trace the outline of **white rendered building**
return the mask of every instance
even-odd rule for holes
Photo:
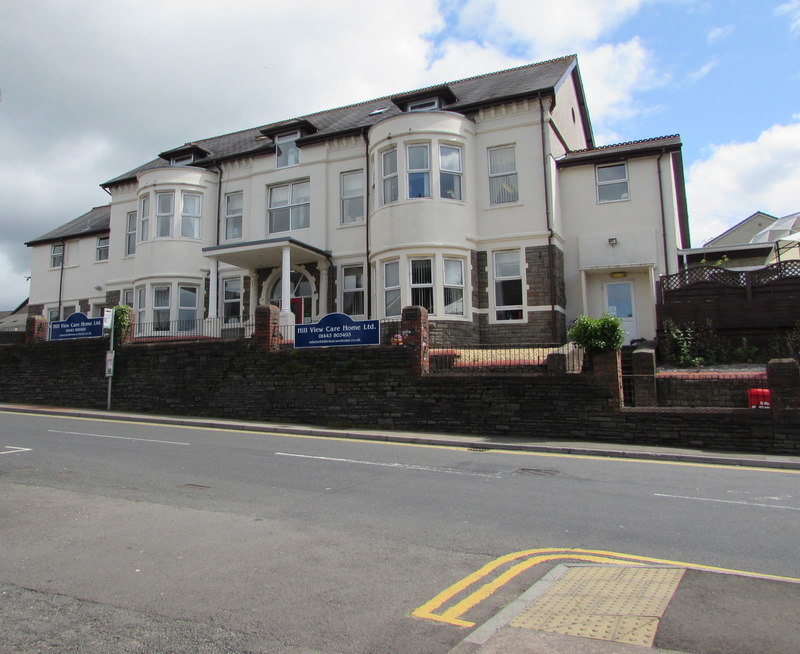
[[[33,248],[30,312],[56,319],[78,309],[91,314],[113,304],[130,303],[138,324],[154,323],[164,329],[178,321],[219,319],[234,326],[250,318],[259,304],[278,303],[283,323],[315,322],[331,311],[345,312],[356,319],[397,317],[407,304],[427,307],[434,331],[453,343],[563,343],[567,324],[580,314],[618,313],[631,339],[655,336],[654,287],[658,275],[677,272],[677,248],[689,246],[680,139],[673,136],[595,148],[576,57],[571,56],[334,109],[186,144],[161,153],[155,160],[101,184],[110,193],[111,202],[27,244]]]

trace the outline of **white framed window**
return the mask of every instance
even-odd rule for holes
[[[197,239],[201,238],[201,227],[202,195],[193,193],[182,193],[181,233],[182,237]]]
[[[397,162],[397,149],[393,148],[383,152],[381,156],[382,166],[381,171],[382,175],[383,197],[383,203],[388,204],[397,201],[399,196],[398,171]]]
[[[226,324],[239,322],[241,315],[241,308],[242,286],[241,278],[232,278],[223,280],[223,315],[224,323]]]
[[[170,304],[171,286],[153,286],[153,331],[157,332],[170,331]]]
[[[435,313],[433,273],[433,261],[429,258],[422,259],[410,259],[410,268],[411,304],[415,306],[421,306],[427,309],[430,314]]]
[[[243,206],[243,192],[226,193],[225,200],[225,240],[238,240],[242,238]]]
[[[279,168],[294,166],[299,164],[299,149],[296,143],[300,136],[299,130],[285,133],[275,136],[276,152],[276,167]]]
[[[171,165],[176,166],[190,165],[194,160],[194,154],[184,154],[186,155],[173,156],[170,161]]]
[[[596,166],[597,195],[597,199],[599,203],[629,200],[629,192],[627,170],[627,166],[624,162],[619,164]]]
[[[409,103],[406,108],[407,112],[429,111],[439,109],[440,105],[439,98],[430,98]]]
[[[440,144],[440,194],[442,198],[458,200],[462,200],[462,151],[460,147]]]
[[[465,315],[464,297],[464,261],[461,259],[445,258],[443,263],[444,265],[444,300],[445,314],[450,315]]]
[[[408,198],[426,198],[431,196],[430,189],[430,156],[428,144],[416,144],[407,146],[408,174]]]
[[[137,214],[135,211],[127,212],[126,228],[125,255],[135,255],[137,235]]]
[[[57,244],[52,244],[51,248],[50,265],[51,268],[59,268],[63,265],[64,261],[64,243],[59,243]]]
[[[142,333],[146,317],[146,304],[147,290],[145,286],[135,288],[136,298],[136,305],[135,307],[136,315],[137,333]]]
[[[304,229],[310,227],[310,182],[308,180],[269,188],[269,221],[268,229],[269,233],[274,233]]]
[[[140,200],[139,236],[139,241],[146,241],[149,237],[149,223],[150,201],[150,195],[145,195]]]
[[[98,236],[96,244],[96,261],[107,261],[109,257],[109,236]]]
[[[48,322],[52,323],[53,322],[59,321],[60,317],[58,308],[52,308],[48,309],[47,316]]]
[[[174,192],[156,193],[156,238],[172,236],[172,228],[174,209]]]
[[[489,162],[489,178],[490,204],[494,205],[518,201],[518,180],[516,166],[514,145],[504,147],[492,148],[488,150]]]
[[[390,317],[401,315],[401,295],[399,265],[399,261],[392,261],[384,264],[384,302],[385,316]]]
[[[519,250],[493,252],[493,264],[495,295],[495,314],[496,320],[523,320],[523,294],[522,271]]]
[[[121,304],[128,306],[132,308],[134,307],[134,289],[124,289],[122,292]]]
[[[341,198],[341,224],[350,224],[364,221],[364,176],[362,171],[350,172],[342,173],[340,186]]]
[[[178,285],[178,330],[184,332],[191,332],[196,331],[198,315],[198,308],[199,288],[195,286]]]
[[[342,312],[350,316],[358,316],[365,315],[365,301],[364,270],[362,265],[355,265],[342,267]]]

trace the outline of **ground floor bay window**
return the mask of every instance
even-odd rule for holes
[[[411,305],[424,307],[430,315],[450,318],[467,317],[468,310],[465,300],[468,296],[467,287],[467,258],[462,257],[438,254],[429,256],[406,256],[383,262],[378,269],[382,287],[379,292],[383,300],[383,317],[396,317],[401,315],[402,307]]]

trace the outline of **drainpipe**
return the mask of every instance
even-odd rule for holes
[[[66,318],[62,316],[63,287],[63,282],[64,272],[66,253],[66,241],[63,239],[61,240],[62,250],[60,270],[59,288],[58,301],[58,310],[59,320]]]
[[[365,270],[366,292],[366,312],[368,320],[372,318],[372,281],[370,255],[370,222],[369,218],[370,212],[370,166],[369,145],[368,128],[363,127],[361,131],[365,144],[365,207],[365,236],[366,266]]]
[[[545,208],[546,226],[548,234],[547,241],[547,261],[550,292],[550,318],[551,342],[555,343],[556,339],[555,302],[555,291],[554,268],[552,250],[553,236],[552,221],[550,207],[550,200],[547,169],[547,153],[545,150],[545,125],[543,101],[541,90],[537,94],[539,103],[540,113],[541,145],[542,153],[544,198]]]
[[[219,264],[217,259],[213,258],[210,263],[209,282],[208,315],[209,318],[217,318],[219,313],[218,308],[218,302],[219,290],[218,286],[219,278]],[[218,163],[216,170],[218,177],[217,212],[217,216],[216,233],[214,241],[215,246],[220,245],[220,233],[222,226],[222,169]]]
[[[660,212],[662,232],[662,242],[664,259],[665,271],[666,274],[670,274],[669,266],[668,249],[666,223],[666,219],[664,202],[661,161],[666,154],[666,149],[662,147],[661,154],[657,159],[657,171],[660,206]]]

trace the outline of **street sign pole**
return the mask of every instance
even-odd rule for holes
[[[107,410],[111,410],[112,385],[114,361],[114,309],[105,309],[104,316],[108,322],[108,315],[110,312],[110,327],[109,350],[106,356],[106,376],[108,380],[107,395]]]

